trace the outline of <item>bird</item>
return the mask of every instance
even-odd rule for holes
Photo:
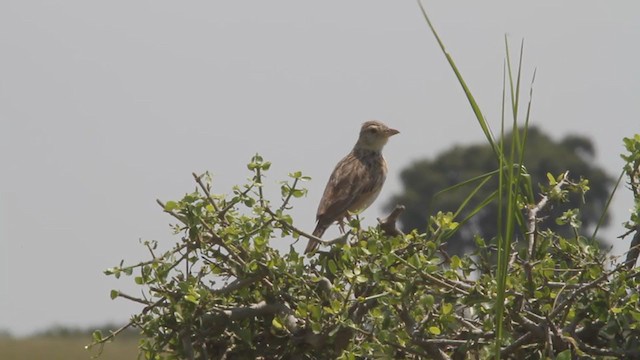
[[[358,139],[351,152],[338,162],[330,176],[317,210],[316,219],[316,226],[312,234],[320,239],[328,227],[335,222],[342,224],[343,220],[351,213],[358,213],[369,207],[375,200],[381,191],[387,175],[387,164],[381,152],[390,137],[399,133],[396,129],[391,128],[379,121],[373,120],[362,124]],[[305,250],[305,254],[315,251],[320,243],[314,239],[310,239]]]

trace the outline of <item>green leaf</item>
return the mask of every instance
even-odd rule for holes
[[[441,334],[441,330],[437,327],[436,326],[432,326],[428,329],[431,334],[435,335],[439,335]]]
[[[177,207],[178,209],[178,203],[174,201],[168,201],[165,205],[164,210],[169,212],[175,210]]]
[[[353,278],[355,276],[353,271],[350,269],[345,269],[343,273],[345,277],[347,277],[349,279]]]
[[[408,263],[414,267],[416,268],[420,268],[421,266],[421,262],[419,257],[417,253],[413,254],[408,260]]]
[[[426,295],[421,299],[423,304],[427,307],[432,307],[435,303],[435,299],[433,295],[427,294],[429,295]]]
[[[333,274],[337,274],[337,266],[334,260],[329,260],[327,264],[328,267],[330,272]]]
[[[295,189],[294,191],[293,189],[292,195],[296,198],[300,198],[306,195],[306,190],[299,189]]]
[[[568,349],[561,352],[557,355],[555,359],[558,360],[571,360],[572,358],[572,354],[570,349]]]
[[[199,296],[195,294],[188,294],[184,296],[184,298],[185,300],[197,305],[198,303],[199,305]]]
[[[275,329],[279,330],[283,330],[284,328],[283,324],[282,324],[278,318],[279,317],[274,317],[272,320],[272,325]]]
[[[320,320],[321,318],[321,309],[319,305],[315,304],[309,304],[308,309],[312,319],[316,320]]]
[[[444,303],[442,306],[442,313],[446,315],[451,313],[452,309],[453,309],[453,305],[450,303]]]
[[[456,269],[460,268],[462,264],[461,260],[457,255],[453,255],[451,258],[451,268],[455,270]]]
[[[111,290],[110,295],[110,297],[112,300],[118,297],[120,293],[118,292],[120,291],[115,290]]]
[[[92,337],[94,341],[94,342],[98,342],[102,341],[103,337],[101,331],[99,330],[97,330],[92,333]]]

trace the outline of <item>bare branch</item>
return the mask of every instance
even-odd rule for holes
[[[560,313],[564,308],[568,306],[577,299],[579,295],[596,286],[602,282],[608,279],[608,277],[621,270],[625,266],[620,266],[613,270],[602,275],[598,278],[590,282],[585,284],[577,289],[573,292],[565,299],[560,304],[556,305],[554,309],[549,313],[548,318],[552,319]]]
[[[223,314],[230,320],[241,320],[254,317],[269,315],[285,315],[285,323],[283,324],[290,332],[295,333],[298,329],[298,323],[302,323],[303,321],[296,318],[293,311],[289,307],[282,303],[267,303],[265,300],[258,303],[243,307],[238,307],[227,309],[216,310],[220,313]]]
[[[528,208],[527,213],[528,222],[527,227],[527,234],[529,239],[528,256],[529,261],[533,258],[533,254],[535,245],[536,231],[536,227],[538,220],[538,212],[548,205],[549,198],[546,194],[542,198],[535,206]],[[568,171],[563,174],[561,179],[554,187],[550,192],[560,192],[563,186],[568,183],[568,176],[569,172]]]
[[[334,239],[330,240],[324,240],[313,235],[307,233],[292,225],[285,221],[280,219],[276,213],[272,211],[268,206],[263,209],[274,218],[277,222],[291,231],[295,232],[304,237],[308,239],[317,241],[325,246],[329,246],[338,243],[345,243],[347,238],[351,235],[351,231],[348,231],[344,234]]]
[[[245,287],[259,281],[267,275],[265,274],[261,274],[259,275],[243,279],[237,279],[232,282],[226,286],[222,288],[216,289],[211,289],[211,293],[215,295],[223,295]]]
[[[438,340],[436,339],[423,339],[421,340],[413,339],[412,342],[419,346],[427,352],[430,358],[438,360],[450,360],[450,358],[444,351],[439,348],[437,343],[432,342],[429,340]],[[455,345],[460,345],[459,343]],[[466,343],[466,341],[463,342]]]
[[[156,199],[156,202],[162,207],[163,211],[169,214],[181,222],[181,223],[186,224],[187,222],[185,218],[181,215],[177,214],[175,211],[171,210],[166,210],[165,204],[161,201],[158,199]]]
[[[196,173],[192,173],[193,176],[196,181],[207,197],[207,198],[209,202],[217,213],[219,210],[215,200],[210,194],[208,187],[203,183],[201,179],[203,175],[198,176]]]
[[[535,341],[535,336],[532,332],[528,332],[523,335],[518,338],[518,339],[501,350],[500,353],[501,357],[505,357],[512,354],[518,349],[524,345],[528,344]]]
[[[121,297],[129,300],[135,302],[145,305],[149,305],[153,304],[149,301],[134,297],[121,292],[118,292],[118,297]]]

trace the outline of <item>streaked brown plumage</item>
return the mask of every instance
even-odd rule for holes
[[[399,132],[378,121],[368,121],[362,125],[359,137],[352,151],[337,164],[330,177],[319,205],[316,217],[317,223],[313,236],[321,237],[329,226],[336,221],[340,222],[350,213],[357,213],[369,207],[377,197],[381,190],[386,178],[387,169],[386,162],[382,155],[382,150],[389,138]],[[319,242],[310,239],[304,253],[312,252],[317,249]]]

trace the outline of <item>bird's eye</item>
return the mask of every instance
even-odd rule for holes
[[[367,130],[367,131],[371,133],[375,133],[379,130],[377,128],[373,127],[372,127]]]

